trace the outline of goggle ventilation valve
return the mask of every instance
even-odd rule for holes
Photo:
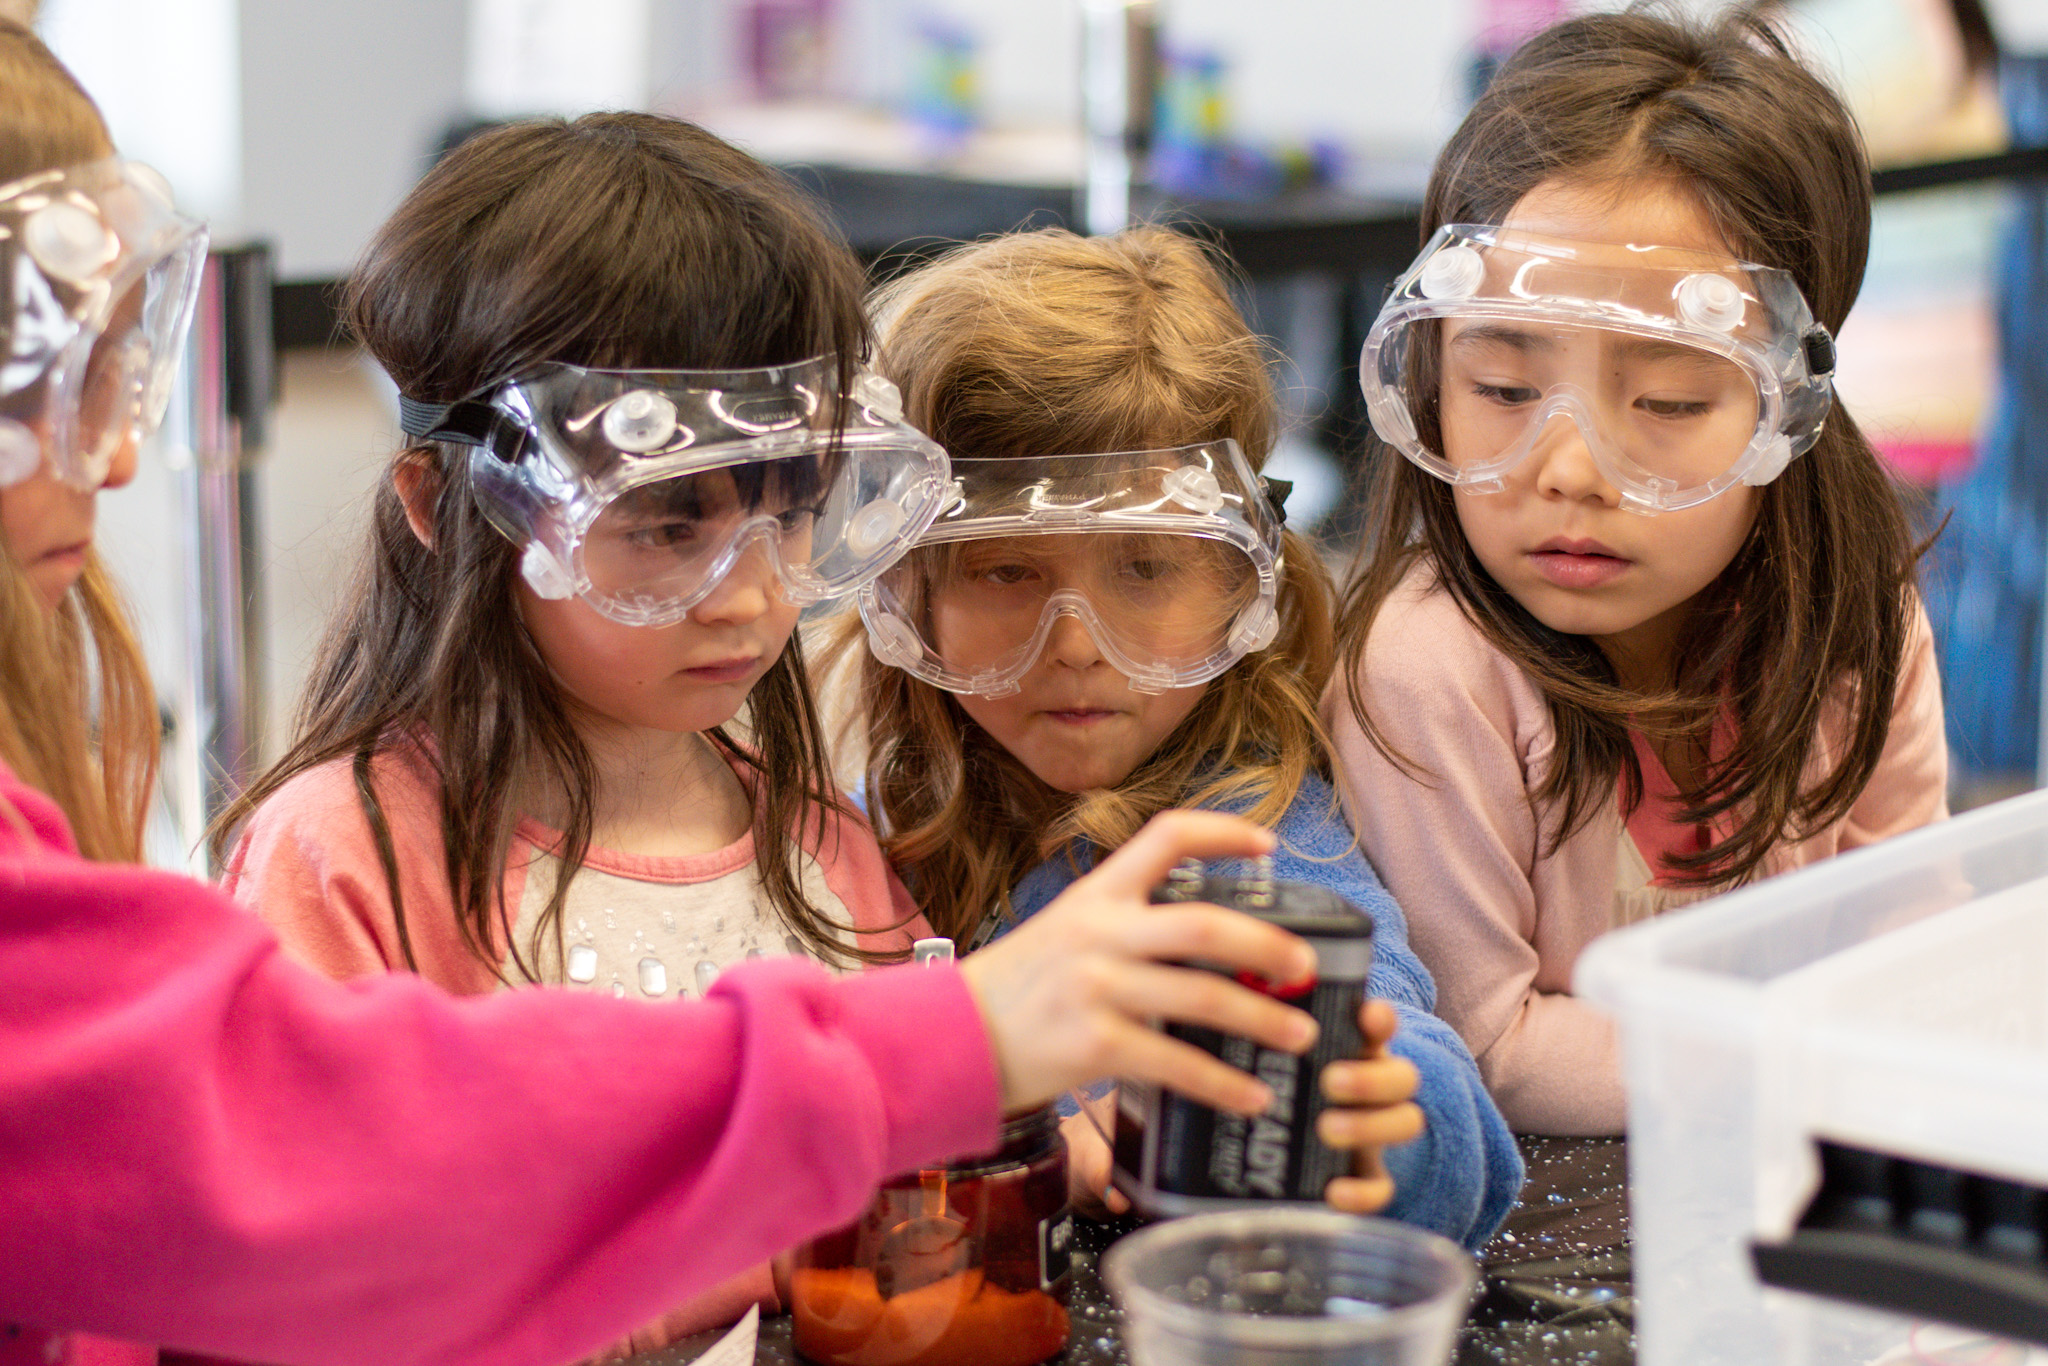
[[[1479,251],[1470,246],[1454,245],[1437,252],[1421,269],[1415,283],[1416,291],[1427,299],[1462,299],[1471,297],[1477,293],[1485,278],[1485,261]]]
[[[1202,516],[1213,513],[1222,507],[1225,501],[1220,482],[1212,471],[1196,467],[1183,467],[1169,472],[1162,481],[1162,491],[1170,498]]]
[[[616,400],[604,411],[603,428],[606,437],[618,450],[631,454],[644,454],[661,448],[671,440],[679,426],[676,405],[664,395],[645,389],[629,392]]]
[[[1715,332],[1731,332],[1742,322],[1746,301],[1739,286],[1725,276],[1709,273],[1696,273],[1685,277],[1676,290],[1676,302],[1680,316],[1691,325]]]
[[[1262,603],[1249,608],[1237,624],[1230,642],[1233,648],[1241,646],[1243,654],[1253,654],[1268,648],[1277,637],[1279,626],[1277,614],[1270,606]]]
[[[22,229],[26,250],[46,275],[75,284],[87,282],[120,255],[120,242],[96,215],[76,205],[60,201],[49,204],[29,216]]]
[[[869,502],[857,511],[850,520],[846,535],[847,546],[857,555],[866,556],[891,544],[908,519],[908,515],[900,504],[884,497]]]
[[[851,389],[854,400],[876,418],[884,422],[899,422],[903,420],[903,406],[900,391],[893,382],[870,371],[862,371],[855,377]]]
[[[1175,680],[1170,670],[1158,668],[1140,670],[1129,676],[1129,684],[1133,691],[1143,694],[1159,694],[1173,689]]]
[[[1743,483],[1752,486],[1768,485],[1781,474],[1792,458],[1792,447],[1788,437],[1780,434],[1773,437],[1760,454],[1754,467],[1743,476]]]

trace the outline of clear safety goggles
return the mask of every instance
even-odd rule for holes
[[[1505,474],[1570,423],[1629,510],[1648,514],[1694,506],[1738,484],[1766,485],[1817,441],[1832,404],[1833,344],[1788,272],[1679,249],[1581,243],[1483,226],[1443,226],[1396,286],[1365,341],[1359,372],[1371,419],[1380,436],[1429,473],[1472,493],[1499,491]]]
[[[192,316],[208,238],[202,224],[177,212],[167,182],[147,165],[110,158],[74,167],[45,172],[0,186],[0,269],[8,297],[0,371],[0,488],[32,476],[47,455],[59,477],[80,488],[98,489],[123,443],[141,440],[161,422]]]
[[[1277,629],[1276,594],[1282,534],[1281,513],[1233,440],[1172,449],[1099,455],[955,460],[952,498],[912,550],[860,592],[858,603],[875,657],[949,692],[995,696],[1011,694],[1042,655],[1062,616],[1076,617],[1103,658],[1143,693],[1203,684],[1272,641]]]
[[[488,519],[523,550],[522,573],[536,594],[553,600],[579,595],[601,614],[626,625],[662,625],[681,619],[757,544],[766,551],[787,601],[803,605],[851,592],[894,561],[936,515],[950,482],[945,451],[903,420],[900,397],[889,381],[860,373],[842,401],[837,360],[823,356],[791,365],[732,371],[597,370],[551,364],[451,406],[401,400],[401,426],[412,438],[469,444],[472,489]]]

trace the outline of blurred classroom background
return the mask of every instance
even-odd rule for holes
[[[334,330],[331,293],[374,228],[450,140],[483,121],[615,107],[653,108],[694,119],[791,171],[821,197],[877,273],[941,242],[1025,225],[1109,223],[1125,213],[1176,221],[1217,240],[1239,263],[1247,312],[1275,341],[1292,429],[1276,462],[1300,486],[1293,502],[1340,552],[1354,514],[1348,476],[1365,441],[1352,365],[1383,290],[1419,244],[1415,211],[1431,157],[1494,62],[1529,30],[1593,4],[1568,0],[826,0],[42,0],[36,26],[103,106],[124,153],[156,164],[223,242],[265,241],[275,273],[276,408],[249,428],[246,559],[257,760],[275,755],[320,628],[348,576],[370,490],[396,443],[395,395]],[[1921,496],[1925,527],[1946,526],[1925,563],[1928,598],[1943,652],[1958,803],[1970,804],[2044,782],[2041,603],[2048,570],[2048,0],[1787,0],[1791,31],[1855,106],[1881,173],[1872,260],[1862,300],[1840,340],[1842,399]],[[188,457],[147,462],[136,493],[105,502],[111,552],[136,596],[160,679],[193,674]],[[167,708],[194,726],[192,687],[167,684]],[[1115,152],[1130,158],[1123,191],[1102,181]],[[171,827],[157,852],[176,859],[193,831]]]

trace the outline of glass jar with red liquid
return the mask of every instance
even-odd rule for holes
[[[884,1184],[857,1223],[814,1240],[797,1251],[790,1280],[795,1347],[803,1357],[822,1366],[1034,1366],[1063,1350],[1067,1342],[1070,1216],[1066,1196],[1066,1157],[1055,1111],[1050,1106],[1006,1120],[996,1152],[944,1168],[904,1174]]]

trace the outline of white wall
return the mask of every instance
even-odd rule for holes
[[[1248,137],[1288,141],[1323,135],[1371,145],[1435,144],[1454,121],[1466,39],[1474,23],[1472,0],[1272,0],[1254,6],[1240,0],[1161,0],[1162,27],[1168,42],[1207,46],[1229,62],[1227,97],[1238,129]],[[954,18],[978,35],[981,82],[987,116],[997,124],[1078,120],[1080,18],[1078,0],[933,0],[923,7]],[[900,0],[847,0],[848,17],[885,52],[905,43],[914,9]]]
[[[344,273],[369,235],[423,170],[433,143],[462,109],[465,31],[463,0],[241,0],[243,222],[250,232],[274,239],[282,278],[326,277]]]
[[[178,187],[182,204],[231,231],[239,208],[241,176],[239,137],[241,92],[235,75],[241,59],[235,0],[45,0],[38,26],[41,35],[92,95],[106,117],[118,147],[127,155],[151,163]]]
[[[2048,0],[1987,0],[1987,8],[2002,43],[2010,51],[2017,53],[2048,53]]]
[[[157,163],[224,235],[259,234],[275,240],[284,279],[339,275],[418,174],[434,141],[465,111],[466,0],[46,0],[42,31],[102,102],[124,150]],[[1254,7],[1237,0],[1163,0],[1168,39],[1216,47],[1229,59],[1228,99],[1244,135],[1279,141],[1329,135],[1353,143],[1428,150],[1455,118],[1472,0],[1276,0]],[[1078,2],[1070,0],[840,0],[839,93],[880,100],[902,91],[911,24],[922,9],[945,13],[980,35],[981,87],[989,120],[1012,127],[1078,119]],[[655,95],[736,89],[741,38],[727,0],[650,0],[646,85]]]
[[[1279,140],[1325,135],[1368,147],[1431,150],[1448,134],[1462,111],[1466,44],[1476,22],[1472,0],[1291,0],[1254,6],[1235,0],[1167,0],[1168,39],[1203,43],[1223,53],[1231,63],[1228,98],[1241,132],[1251,137]]]
[[[466,0],[45,0],[42,31],[102,103],[124,149],[164,168],[186,199],[229,233],[245,230],[275,239],[286,279],[338,275],[416,175],[431,144],[465,106]],[[1242,134],[1276,141],[1326,136],[1374,149],[1425,152],[1448,132],[1458,108],[1475,0],[1161,0],[1169,40],[1213,46],[1230,61],[1227,96]],[[840,0],[839,93],[873,99],[901,92],[913,17],[923,9],[946,13],[981,36],[981,82],[989,119],[1011,125],[1072,120],[1078,104],[1078,0]],[[740,37],[729,0],[649,0],[647,88],[660,94],[735,89]],[[2016,50],[2048,50],[2048,0],[1990,0],[2000,31]]]

